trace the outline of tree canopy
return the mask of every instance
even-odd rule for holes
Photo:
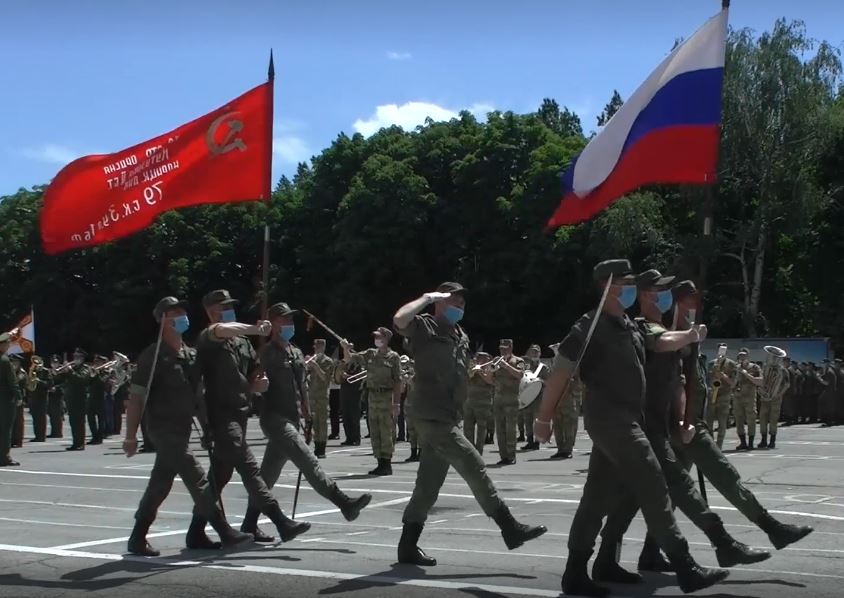
[[[176,294],[192,301],[193,334],[205,323],[199,300],[210,289],[226,287],[240,300],[243,319],[257,317],[263,223],[271,223],[270,299],[308,308],[349,338],[368,343],[369,330],[388,323],[397,306],[444,280],[458,279],[471,290],[465,321],[475,346],[495,346],[499,337],[514,337],[519,351],[534,341],[546,345],[559,340],[576,317],[595,302],[590,268],[607,257],[628,256],[639,269],[654,267],[684,276],[697,276],[701,257],[711,265],[704,313],[714,335],[827,335],[844,344],[844,277],[834,275],[844,248],[844,100],[839,50],[808,38],[802,23],[778,21],[771,31],[756,37],[748,30],[730,32],[724,93],[721,163],[715,197],[715,229],[712,243],[701,241],[703,189],[697,187],[652,187],[627,196],[591,222],[546,234],[543,227],[561,198],[560,174],[587,142],[578,115],[548,98],[532,113],[493,112],[482,122],[466,111],[449,122],[428,122],[410,132],[391,126],[369,137],[340,133],[331,145],[278,184],[269,206],[258,203],[192,208],[164,214],[149,230],[105,246],[50,257],[42,253],[38,230],[38,213],[45,187],[22,190],[0,201],[0,281],[0,326],[10,326],[34,305],[39,352],[68,351],[78,344],[98,353],[114,349],[133,355],[155,336],[152,305],[163,295]],[[624,102],[616,91],[597,121],[602,126]],[[295,340],[308,343],[303,325]]]

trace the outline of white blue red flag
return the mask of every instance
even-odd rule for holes
[[[705,24],[690,38],[673,50],[591,141],[562,176],[563,199],[548,224],[549,229],[587,221],[624,195],[648,184],[699,184],[715,182],[720,134],[721,96],[724,71],[728,13],[726,8]]]

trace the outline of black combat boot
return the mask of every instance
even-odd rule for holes
[[[639,558],[637,567],[639,571],[660,572],[674,571],[672,564],[663,556],[659,546],[651,535],[647,534],[645,538]]]
[[[702,567],[696,563],[687,550],[684,554],[671,558],[671,561],[675,569],[677,578],[678,585],[684,593],[691,593],[711,586],[723,580],[729,576],[729,571],[723,569],[719,569]]]
[[[521,432],[518,436],[516,440],[518,442],[523,442],[525,441],[525,437],[524,432]]]
[[[398,563],[411,564],[419,566],[435,566],[437,563],[436,559],[428,556],[422,549],[418,547],[418,541],[420,537],[424,526],[420,523],[416,523],[404,522],[402,534],[398,546]]]
[[[801,526],[783,523],[775,519],[765,510],[762,516],[757,523],[758,527],[767,534],[773,546],[778,550],[800,540],[814,531],[812,527],[808,526]]]
[[[365,508],[371,501],[372,495],[367,493],[362,495],[356,499],[352,499],[335,485],[332,490],[331,495],[331,502],[340,509],[344,517],[348,521],[354,521],[359,515],[361,510]]]
[[[595,583],[589,577],[587,571],[587,565],[592,551],[570,551],[568,557],[565,570],[561,582],[561,587],[564,594],[568,595],[585,596],[595,598],[602,598],[609,595],[610,590]]]
[[[526,542],[539,537],[547,532],[546,526],[531,526],[518,522],[513,516],[507,506],[503,504],[493,516],[493,520],[497,523],[501,531],[502,536],[508,549],[512,550],[522,545]]]
[[[146,522],[136,521],[135,525],[128,541],[127,551],[131,554],[148,557],[156,557],[160,555],[160,552],[154,549],[149,543],[146,538],[151,522]]]
[[[282,541],[287,542],[291,541],[298,536],[306,532],[311,528],[311,524],[307,522],[297,522],[287,517],[281,510],[277,503],[264,510],[264,513],[275,525]]]
[[[754,436],[749,436],[748,441],[747,450],[750,451],[754,450]]]
[[[241,526],[240,531],[252,535],[255,542],[262,543],[272,543],[275,541],[275,537],[267,534],[258,527],[258,521],[260,514],[260,510],[251,506],[248,507]]]
[[[769,446],[767,440],[767,434],[761,434],[761,440],[759,444],[758,443],[758,448],[762,449],[765,448],[769,448]],[[752,439],[751,437],[751,441],[752,443]]]
[[[406,463],[411,462],[415,462],[419,461],[419,453],[418,448],[415,447],[411,447],[411,450],[410,455],[405,461]]]
[[[378,465],[375,469],[370,471],[368,475],[383,476],[392,475],[392,469],[390,459],[384,459],[378,458]]]
[[[572,457],[572,456],[571,452],[567,452],[561,449],[558,449],[556,453],[555,453],[549,458],[552,459],[568,459]]]
[[[602,582],[626,584],[637,584],[642,582],[643,578],[638,574],[627,571],[618,564],[618,556],[620,548],[619,544],[602,540],[600,548],[593,564],[592,575],[592,579],[598,582]]]
[[[315,449],[314,453],[316,457],[321,459],[325,457],[326,442],[315,442]]]
[[[207,520],[199,515],[194,515],[191,522],[186,538],[186,545],[188,549],[207,550],[216,550],[221,548],[221,543],[210,540],[205,531]]]
[[[707,535],[715,548],[718,562],[720,567],[731,567],[741,564],[750,564],[760,562],[766,560],[771,556],[769,552],[755,549],[735,540],[726,530],[721,523],[717,529],[708,531]]]
[[[776,443],[775,445],[776,439],[776,434],[772,433],[770,438],[770,442],[768,445],[768,449],[775,449],[776,447]]]
[[[209,522],[220,538],[223,547],[231,547],[254,541],[254,537],[251,533],[239,532],[233,529],[222,514],[218,512],[213,517],[209,518]]]
[[[748,450],[748,447],[746,441],[746,437],[743,435],[739,435],[740,442],[739,445],[737,445],[735,450],[740,451],[744,450]]]

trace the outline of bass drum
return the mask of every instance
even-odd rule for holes
[[[531,372],[523,376],[520,382],[518,400],[519,409],[523,409],[531,405],[541,394],[544,382]]]

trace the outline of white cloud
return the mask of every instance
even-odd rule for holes
[[[446,121],[458,117],[460,111],[447,108],[432,103],[415,101],[405,103],[400,106],[396,104],[389,104],[377,106],[374,115],[368,119],[357,119],[353,124],[354,130],[366,136],[370,136],[382,128],[397,125],[406,130],[411,130],[417,126],[424,124],[427,117],[435,121]],[[477,117],[483,119],[487,113],[495,109],[492,105],[477,103],[465,109]]]
[[[273,139],[273,153],[283,162],[294,164],[307,161],[311,158],[311,153],[306,143],[300,137],[292,136],[285,136],[281,137],[277,137]]]
[[[65,146],[51,143],[46,143],[38,146],[23,148],[21,154],[25,157],[32,160],[63,166],[85,154]]]
[[[389,60],[400,61],[410,60],[413,56],[408,52],[401,52],[389,51],[386,56]]]

